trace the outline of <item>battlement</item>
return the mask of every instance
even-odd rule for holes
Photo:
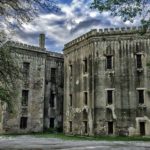
[[[65,43],[65,48],[69,47],[88,38],[94,36],[110,35],[115,35],[132,33],[142,32],[142,28],[143,30],[142,26],[137,26],[139,27],[133,26],[135,27],[127,27],[115,28],[111,28],[97,29],[93,29],[89,32],[88,32],[77,38],[66,44]],[[150,28],[149,27],[148,32],[150,32]]]
[[[63,54],[55,52],[47,51],[47,56],[59,58],[63,58],[62,59],[64,58],[63,55]]]
[[[45,50],[45,48],[41,48],[36,46],[28,45],[23,43],[12,41],[8,41],[6,44],[9,46],[20,48],[29,50],[36,51],[44,52]]]

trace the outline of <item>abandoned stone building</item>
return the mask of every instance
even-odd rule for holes
[[[65,45],[64,50],[64,125],[63,123],[64,132],[68,134],[93,135],[150,135],[150,68],[148,64],[150,63],[150,32],[144,33],[143,35],[143,29],[134,27],[132,28],[113,28],[101,30],[93,30],[72,41]]]
[[[16,84],[17,86],[17,91],[18,95],[15,101],[14,109],[14,113],[8,113],[4,104],[0,108],[0,132],[37,132],[42,131],[46,128],[62,128],[63,121],[62,118],[63,92],[63,55],[55,52],[46,51],[45,47],[45,35],[41,34],[39,38],[39,47],[32,46],[20,43],[12,42],[7,43],[11,51],[14,58],[19,65],[23,73],[23,80],[18,80]]]

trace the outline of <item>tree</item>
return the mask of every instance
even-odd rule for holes
[[[43,12],[42,13],[47,11],[50,12],[54,11],[58,11],[59,9],[56,5],[56,4],[55,0],[0,0],[0,15],[3,22],[1,22],[1,24],[4,23],[11,24],[20,25],[23,23],[24,23],[28,22],[32,20],[37,16],[39,12]]]
[[[150,26],[150,0],[94,0],[92,4],[91,3],[91,8],[98,9],[100,13],[101,12],[106,11],[110,11],[111,15],[114,16],[119,16],[124,20],[122,21],[127,21],[133,22],[136,17],[139,17],[141,21],[141,25],[146,29]]]
[[[8,35],[4,30],[2,27],[5,25],[13,30],[14,26],[16,27],[20,27],[23,23],[27,23],[31,21],[36,17],[38,16],[39,12],[42,13],[47,12],[58,11],[58,8],[54,0],[0,0],[0,16],[1,20],[0,25],[1,29],[0,34],[0,100],[7,103],[8,109],[8,110],[12,111],[13,106],[12,106],[14,98],[16,94],[16,87],[15,89],[16,83],[15,84],[17,78],[21,79],[21,71],[18,66],[16,61],[14,60],[12,56],[8,45],[7,44],[7,40],[9,40]]]

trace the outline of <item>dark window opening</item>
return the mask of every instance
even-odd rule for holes
[[[20,124],[20,128],[22,129],[26,129],[27,127],[27,117],[21,117]]]
[[[69,131],[72,132],[72,121],[70,121],[69,124]]]
[[[50,126],[48,127],[53,128],[54,128],[54,121],[55,119],[54,118],[50,118]]]
[[[113,134],[113,122],[108,122],[108,134]]]
[[[71,77],[73,72],[72,69],[72,65],[69,66],[70,70],[70,75]]]
[[[50,107],[54,107],[55,105],[55,95],[52,91],[50,97]]]
[[[72,106],[72,94],[68,95],[70,96],[70,106]]]
[[[83,115],[83,120],[87,120],[88,118],[88,114],[84,108]]]
[[[29,91],[27,90],[23,90],[22,93],[22,106],[28,106],[28,95]]]
[[[137,56],[136,54],[137,60],[137,68],[142,68],[142,58],[140,54],[138,54]]]
[[[84,92],[84,104],[87,105],[88,101],[88,93],[86,92]]]
[[[87,59],[85,59],[83,60],[84,64],[84,73],[86,73],[88,69],[87,66],[88,66],[87,63]]]
[[[112,56],[106,56],[106,68],[108,69],[112,69]]]
[[[113,102],[113,91],[112,90],[108,90],[107,93],[107,102],[108,104],[112,104]]]
[[[138,90],[138,93],[139,103],[142,104],[144,103],[144,90]]]
[[[23,76],[26,80],[29,76],[30,63],[26,62],[23,62]]]
[[[88,131],[88,125],[87,121],[82,122],[84,123],[84,133],[86,134]]]
[[[56,81],[56,68],[51,68],[51,82],[55,83]]]
[[[145,122],[140,122],[140,135],[145,135]]]

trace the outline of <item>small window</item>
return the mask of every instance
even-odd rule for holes
[[[26,62],[23,62],[23,76],[26,80],[29,76],[30,63]]]
[[[88,61],[87,63],[87,58],[86,58],[83,60],[84,64],[84,73],[87,73],[88,67],[87,69],[88,64],[87,66]]]
[[[143,104],[144,102],[144,90],[138,90],[138,99],[140,104]]]
[[[22,106],[28,106],[28,95],[29,91],[27,90],[22,90]]]
[[[53,128],[54,128],[54,121],[55,119],[54,118],[50,118],[50,126],[48,127]]]
[[[88,131],[88,125],[87,121],[82,122],[84,123],[84,133],[86,134]]]
[[[143,135],[141,136],[145,135],[145,122],[141,122],[139,123],[140,129],[140,135]]]
[[[70,75],[71,77],[73,73],[72,66],[72,65],[69,65],[70,71]]]
[[[72,132],[72,121],[70,121],[69,124],[69,131]]]
[[[141,54],[137,54],[136,56],[137,60],[136,58],[137,64],[137,68],[142,68],[142,59]]]
[[[70,101],[70,106],[72,106],[72,94],[69,95]]]
[[[49,103],[50,101],[50,107],[55,107],[55,94],[51,91],[50,99]]]
[[[108,134],[113,134],[113,122],[108,122]]]
[[[107,90],[107,102],[108,104],[112,104],[113,102],[113,90]]]
[[[84,104],[87,105],[88,101],[88,93],[86,92],[84,92]]]
[[[27,127],[27,117],[21,117],[20,122],[20,128],[22,129],[26,129]]]
[[[106,69],[112,69],[112,56],[106,56]]]
[[[51,68],[51,82],[55,83],[56,81],[56,68]]]

